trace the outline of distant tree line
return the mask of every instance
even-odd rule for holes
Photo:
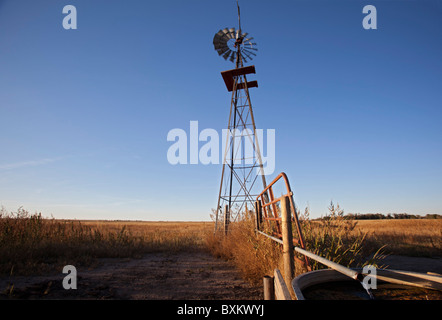
[[[355,220],[363,220],[386,219],[442,219],[442,215],[438,214],[432,214],[420,215],[416,215],[404,213],[389,213],[385,215],[386,214],[376,213],[367,213],[363,214],[359,213],[348,213],[350,214],[345,214],[344,217]]]

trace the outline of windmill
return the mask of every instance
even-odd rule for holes
[[[240,9],[237,1],[238,15],[238,31],[234,28],[226,28],[218,31],[213,38],[213,45],[219,56],[235,64],[235,68],[221,73],[227,89],[231,94],[231,103],[226,141],[223,159],[222,173],[217,205],[215,215],[215,233],[224,212],[224,221],[235,221],[246,208],[252,208],[257,196],[266,186],[266,181],[264,173],[262,160],[252,107],[249,89],[259,86],[257,81],[247,81],[247,75],[256,73],[254,65],[247,66],[243,65],[252,60],[256,55],[257,50],[254,38],[243,32],[241,28]],[[251,156],[250,152],[246,153],[246,148],[253,151]]]

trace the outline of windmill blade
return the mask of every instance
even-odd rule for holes
[[[243,52],[247,52],[245,53],[250,54],[256,56],[256,54],[252,52],[247,50],[248,49],[244,49]]]
[[[235,28],[231,28],[229,29],[229,33],[228,35],[230,39],[236,39],[236,33]]]
[[[224,35],[223,35],[227,40],[230,39],[230,32],[228,28],[227,28],[223,29],[223,31]]]
[[[224,49],[222,48],[227,47],[227,43],[229,39],[226,35],[225,32],[225,30],[229,31],[226,29],[222,30],[219,31],[219,32],[215,34],[213,41],[214,46],[215,50]]]
[[[245,55],[248,59],[252,60],[253,59],[251,55],[250,57],[250,54],[249,54],[243,50],[242,49],[241,54]]]
[[[226,46],[227,44],[227,40],[223,38],[214,38],[213,43],[215,47],[219,47]]]
[[[257,48],[249,47],[244,46],[245,51],[246,50],[250,50],[257,51],[259,50]]]
[[[220,41],[214,40],[214,44],[213,42],[215,50],[217,50],[227,46],[227,43],[223,42],[225,41]]]
[[[226,60],[230,60],[231,62],[235,62],[235,58],[240,59],[245,62],[253,60],[253,56],[256,56],[255,52],[259,50],[256,47],[256,43],[251,41],[255,38],[251,37],[247,38],[249,34],[241,31],[234,28],[225,28],[220,30],[214,35],[213,42],[214,48],[217,52],[219,56],[221,56]],[[237,40],[242,38],[242,41],[236,43],[234,50],[232,40]],[[240,48],[239,57],[236,49],[238,49],[237,44],[240,43]]]
[[[243,52],[241,52],[241,54],[247,56],[247,57],[249,60],[253,60],[253,58],[247,54]]]
[[[224,45],[222,40],[221,39],[221,38],[216,37],[216,34],[213,40],[213,44],[215,48],[215,50],[216,50],[222,46]]]
[[[249,53],[243,52],[244,56],[245,54],[246,56],[249,60],[253,60],[253,58]]]
[[[257,46],[257,43],[247,42],[243,42],[246,47],[246,45],[252,48],[253,46]]]
[[[234,61],[236,57],[236,52],[232,51],[231,50],[232,54],[230,58],[230,61],[233,62],[234,62]]]
[[[228,59],[230,54],[232,51],[229,49],[223,56],[223,57],[226,61]]]
[[[244,46],[248,46],[250,47],[257,46],[257,43],[255,42],[251,42],[243,41]]]
[[[230,50],[227,46],[222,48],[221,48],[217,50],[218,54],[221,55],[225,53],[226,51]]]
[[[221,41],[222,38],[223,40],[224,35],[225,35],[223,31],[224,30],[220,30],[215,34],[213,42],[214,40],[214,42],[217,41]]]
[[[223,41],[227,42],[230,38],[229,35],[230,33],[228,28],[224,28],[226,29],[221,30],[223,34],[222,37]]]
[[[246,63],[248,62],[243,53],[241,51],[241,56],[243,61]]]

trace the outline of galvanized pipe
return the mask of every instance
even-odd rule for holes
[[[257,230],[254,230],[257,232],[271,239],[272,240],[273,240],[281,244],[283,244],[283,241],[275,237],[269,235],[261,231]]]
[[[294,250],[306,256],[327,266],[330,268],[335,270],[356,280],[359,280],[359,273],[353,270],[343,266],[324,258],[305,250],[298,247],[294,247]]]
[[[295,246],[294,249],[297,252],[306,256],[327,266],[330,268],[339,272],[356,280],[362,281],[361,280],[361,274],[353,270],[343,266],[324,258],[317,255],[308,251]],[[269,235],[265,233],[258,230],[255,230],[259,233],[283,245],[283,241],[275,237]]]

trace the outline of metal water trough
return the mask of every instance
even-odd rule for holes
[[[432,275],[407,271],[383,269],[377,269],[375,278],[382,283],[389,283],[404,286],[415,287],[434,290],[441,292],[442,297],[442,276]],[[327,284],[349,283],[354,281],[351,277],[336,270],[332,269],[323,269],[304,273],[292,280],[292,287],[297,300],[308,300],[305,296],[306,290],[315,286],[320,288],[320,285]],[[351,269],[356,273],[361,273],[362,269]],[[374,297],[376,298],[376,290],[373,290]]]

